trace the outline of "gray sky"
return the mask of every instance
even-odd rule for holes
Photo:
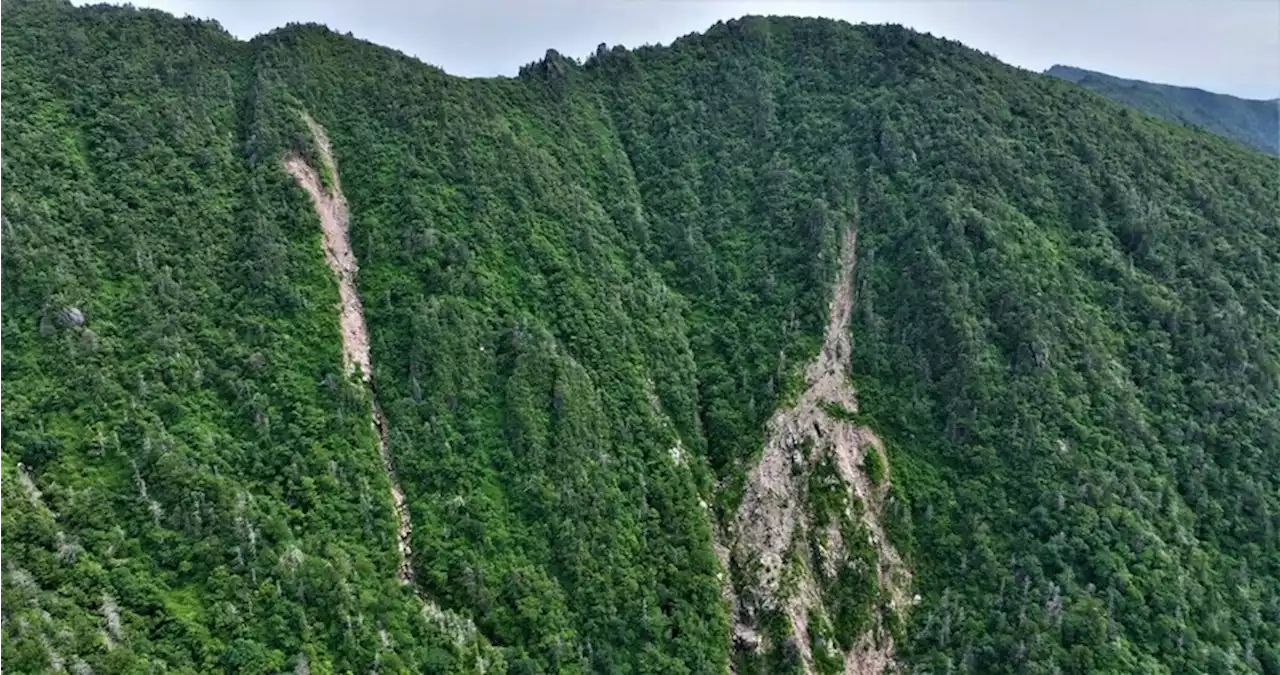
[[[956,40],[1033,71],[1061,63],[1138,79],[1196,87],[1253,98],[1280,97],[1280,0],[879,0],[848,1],[832,0],[420,0],[134,0],[133,4],[218,20],[229,32],[246,39],[289,22],[320,22],[335,30],[403,51],[459,76],[514,75],[521,65],[539,59],[548,47],[581,59],[602,42],[630,46],[668,42],[681,35],[704,30],[718,20],[750,14],[779,14],[841,18],[856,23],[896,23]]]

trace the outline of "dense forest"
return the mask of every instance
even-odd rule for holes
[[[1047,70],[1045,74],[1076,83],[1107,97],[1172,122],[1196,126],[1273,155],[1280,155],[1280,98],[1268,100],[1253,100],[1186,87],[1159,84],[1122,78],[1068,66],[1056,65]]]
[[[1280,674],[1280,160],[1193,127],[1164,122],[1064,81],[1024,72],[956,43],[902,29],[813,19],[744,17],[658,47],[601,47],[582,62],[551,51],[512,78],[460,79],[397,52],[313,25],[290,25],[243,43],[214,23],[125,7],[74,7],[62,0],[9,0],[4,4],[3,117],[3,666],[14,673],[725,673],[819,672]],[[364,380],[345,366],[339,290],[313,202],[284,167],[287,156],[309,165],[347,210],[371,367]],[[840,394],[809,413],[825,428],[882,447],[851,469],[820,447],[779,438],[780,421],[813,399],[813,369],[835,345]],[[778,583],[760,584],[741,531],[758,510],[804,512]],[[792,450],[796,503],[771,506],[757,497],[768,447]],[[890,553],[909,583],[881,574]]]

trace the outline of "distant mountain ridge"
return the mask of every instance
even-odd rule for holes
[[[1045,74],[1082,85],[1109,98],[1170,121],[1190,124],[1273,155],[1280,155],[1280,99],[1262,100],[1246,99],[1189,87],[1182,87],[1121,78],[1101,73],[1063,65],[1053,65]]]

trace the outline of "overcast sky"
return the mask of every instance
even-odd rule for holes
[[[1059,63],[1150,81],[1197,87],[1254,98],[1280,97],[1280,0],[936,0],[930,1],[682,0],[135,0],[132,4],[217,20],[230,32],[245,39],[291,22],[312,22],[408,53],[451,73],[465,76],[514,75],[521,65],[539,59],[548,47],[581,59],[602,42],[612,45],[666,44],[677,37],[705,29],[717,21],[754,13],[836,17],[856,23],[895,23],[958,40],[1010,63],[1038,71]]]

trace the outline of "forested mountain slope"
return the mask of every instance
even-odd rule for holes
[[[758,16],[721,24],[663,47],[601,49],[583,64],[551,52],[513,78],[461,79],[371,43],[299,24],[241,43],[215,25],[150,11],[33,0],[5,4],[3,194],[3,666],[13,672],[787,672],[1280,673],[1280,162],[1231,142],[1146,117],[1062,82],[1030,75],[959,45],[894,27]]]
[[[1104,96],[1173,122],[1194,125],[1273,155],[1280,155],[1280,99],[1253,100],[1186,87],[1180,87],[1120,78],[1105,74],[1062,65],[1054,65],[1045,74],[1080,84]]]

